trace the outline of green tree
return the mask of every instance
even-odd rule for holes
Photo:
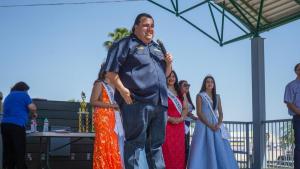
[[[289,150],[293,149],[294,143],[294,132],[292,127],[292,123],[288,122],[290,123],[287,123],[285,131],[283,127],[282,126],[281,130],[283,133],[283,134],[280,138],[280,144],[283,149],[289,149]]]
[[[112,40],[105,41],[103,44],[103,45],[107,50],[111,47],[113,42],[119,40],[124,37],[130,35],[131,32],[126,28],[122,27],[121,28],[117,28],[113,31],[115,32],[112,32],[108,33],[108,35],[111,39]]]

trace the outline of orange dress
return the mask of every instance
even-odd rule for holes
[[[113,109],[111,108],[105,108],[95,107],[94,116],[94,121],[95,137],[94,146],[93,165],[93,169],[122,169],[121,155],[120,154],[118,142],[118,137],[114,130],[115,126],[115,114]],[[105,88],[102,83],[102,101],[106,103],[110,103],[109,97],[106,90],[105,89]]]

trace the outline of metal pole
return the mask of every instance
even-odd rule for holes
[[[251,39],[251,43],[252,77],[252,98],[253,120],[253,154],[254,160],[253,169],[262,169],[264,160],[265,148],[264,141],[265,143],[265,133],[264,126],[262,122],[266,120],[265,103],[265,81],[264,58],[264,39],[260,37],[255,37]]]
[[[2,158],[3,150],[3,145],[1,131],[0,132],[0,167],[2,167],[3,163],[2,165],[2,161],[3,157]],[[0,131],[1,129],[1,125],[2,117],[2,113],[0,109]],[[3,106],[2,105],[2,101],[0,101],[0,106]],[[1,110],[1,107],[0,108]]]
[[[250,136],[249,131],[250,133],[249,126],[251,124],[247,123],[246,126],[246,153],[247,165],[246,163],[247,169],[249,169],[251,165],[252,160],[251,162],[250,157],[250,147],[249,142],[250,144],[250,139],[249,134]]]

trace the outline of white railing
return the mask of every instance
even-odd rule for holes
[[[264,121],[262,126],[265,128],[265,146],[264,167],[266,169],[293,169],[294,162],[293,160],[294,140],[292,124],[292,119],[281,119],[279,120],[270,120]],[[231,137],[229,140],[236,159],[240,168],[243,169],[251,169],[253,162],[253,126],[252,122],[228,121],[224,121],[224,123],[231,135]],[[193,127],[190,131],[193,132]],[[191,125],[192,127],[195,125]]]

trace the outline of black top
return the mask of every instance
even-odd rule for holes
[[[104,66],[104,71],[109,72],[114,72],[118,74],[124,86],[129,89],[132,94],[133,99],[138,102],[149,103],[156,105],[168,106],[167,95],[167,88],[165,71],[166,69],[166,63],[164,59],[164,56],[161,51],[158,44],[152,41],[151,43],[145,44],[134,35],[130,35],[114,43],[108,52],[107,60]],[[115,93],[115,98],[118,104],[121,105],[125,102],[117,90]]]

